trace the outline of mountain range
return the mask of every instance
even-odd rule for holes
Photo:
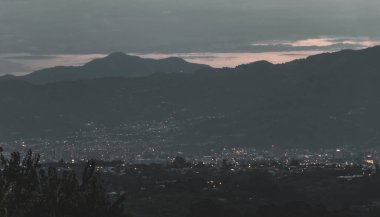
[[[61,66],[39,70],[23,76],[17,76],[7,75],[0,78],[3,80],[22,80],[37,84],[41,84],[53,82],[57,82],[67,80],[72,80],[89,79],[107,77],[141,77],[150,75],[156,73],[191,73],[202,68],[208,68],[209,66],[201,64],[190,63],[180,58],[172,57],[164,59],[154,60],[156,59],[146,59],[136,56],[128,55],[121,52],[115,52],[104,58],[94,60],[87,63],[82,66]]]
[[[376,146],[380,141],[380,46],[359,50],[345,50],[337,52],[321,54],[283,64],[272,64],[264,60],[231,68],[216,69],[202,65],[194,65],[175,58],[158,61],[148,60],[158,65],[156,69],[145,64],[134,63],[133,59],[139,62],[141,58],[132,58],[120,53],[113,54],[106,58],[93,61],[81,67],[60,67],[39,71],[21,78],[0,80],[0,138],[39,137],[70,135],[83,128],[88,123],[94,123],[111,129],[121,125],[154,121],[170,124],[171,129],[160,135],[161,139],[174,144],[183,144],[189,147],[213,145],[223,146],[232,144],[256,147],[266,147],[274,144],[284,147],[335,147],[339,145],[351,145],[361,147]],[[124,76],[128,68],[133,68],[131,76]],[[169,73],[155,73],[160,71]]]

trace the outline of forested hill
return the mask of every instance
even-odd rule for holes
[[[130,123],[142,122],[146,120],[170,121],[176,125],[176,129],[165,134],[162,138],[170,137],[170,142],[190,144],[198,143],[235,144],[248,145],[257,147],[275,144],[285,146],[309,146],[316,147],[343,144],[349,144],[361,146],[374,146],[380,142],[380,70],[380,46],[358,51],[347,50],[335,53],[318,55],[284,64],[276,65],[263,61],[241,66],[231,69],[203,69],[193,73],[155,74],[145,77],[123,78],[103,78],[61,82],[39,85],[17,80],[0,81],[0,130],[1,138],[32,136],[47,136],[66,135],[74,132],[90,122],[111,128]]]

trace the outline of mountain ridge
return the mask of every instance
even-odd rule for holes
[[[59,66],[38,70],[23,76],[6,75],[0,76],[0,80],[11,80],[16,79],[28,81],[32,83],[40,84],[70,80],[86,79],[108,77],[142,77],[151,75],[155,73],[193,73],[199,71],[203,71],[218,70],[207,65],[194,63],[190,63],[179,57],[171,57],[160,59],[147,59],[132,55],[126,54],[122,52],[114,52],[103,58],[95,59],[86,63],[81,66]],[[271,70],[280,68],[297,67],[308,61],[317,62],[325,58],[338,58],[342,55],[347,56],[357,55],[363,52],[380,52],[380,46],[376,46],[360,50],[354,50],[348,49],[335,52],[329,52],[314,55],[284,63],[274,64],[265,60],[256,61],[251,63],[242,64],[230,69],[234,69],[240,71],[252,70],[257,71]]]
[[[151,59],[147,59],[136,56],[130,55],[120,52],[115,52],[103,58],[95,59],[80,66],[59,66],[38,70],[23,76],[17,76],[7,75],[0,77],[0,80],[18,79],[27,81],[32,83],[41,84],[53,82],[57,82],[67,80],[71,80],[88,79],[106,77],[140,77],[152,75],[152,74],[161,72],[166,73],[191,73],[203,68],[210,68],[210,66],[202,64],[191,63],[179,58]]]
[[[346,51],[319,55],[285,64],[271,64],[267,62],[259,62],[232,68],[215,69],[211,68],[201,69],[194,73],[160,73],[144,77],[120,78],[99,78],[41,84],[33,84],[23,81],[0,81],[0,138],[73,135],[76,131],[85,127],[85,123],[95,123],[110,129],[126,124],[155,122],[172,123],[172,127],[160,133],[160,142],[163,138],[167,144],[180,144],[206,148],[212,145],[223,146],[230,144],[239,144],[252,147],[266,147],[277,143],[281,147],[335,147],[341,145],[351,145],[361,147],[374,147],[380,143],[380,61],[380,46],[358,51]]]

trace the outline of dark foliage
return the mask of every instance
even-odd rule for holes
[[[256,212],[256,217],[276,217],[280,216],[285,217],[335,217],[341,216],[334,213],[332,213],[327,210],[323,205],[313,206],[304,202],[299,202],[295,201],[297,202],[289,202],[282,204],[277,205],[273,204],[264,205],[258,208]]]
[[[0,190],[0,217],[103,217],[107,216],[120,217],[124,217],[122,205],[123,197],[119,198],[116,202],[110,203],[104,190],[98,179],[94,173],[95,165],[93,161],[88,162],[83,172],[81,182],[73,171],[58,172],[55,168],[44,169],[39,165],[39,155],[29,151],[23,159],[21,157],[19,153],[12,153],[11,158],[7,160],[1,153]]]
[[[239,217],[241,216],[239,212],[239,211],[220,202],[214,201],[209,199],[205,199],[192,205],[191,209],[190,210],[190,214],[186,217]]]

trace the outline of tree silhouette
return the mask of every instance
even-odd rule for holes
[[[55,168],[41,168],[39,162],[40,156],[29,151],[22,160],[19,152],[12,153],[10,159],[6,159],[2,153],[2,149],[0,149],[0,168],[0,216],[5,217],[102,217],[106,216],[125,217],[122,205],[124,200],[124,195],[119,198],[114,203],[110,203],[106,193],[99,180],[95,175],[95,161],[89,161],[84,168],[81,181],[77,177],[73,171],[64,171],[60,172]]]
[[[235,209],[219,202],[208,199],[205,199],[193,204],[191,207],[190,212],[187,216],[188,217],[240,217],[241,215],[238,210]]]

